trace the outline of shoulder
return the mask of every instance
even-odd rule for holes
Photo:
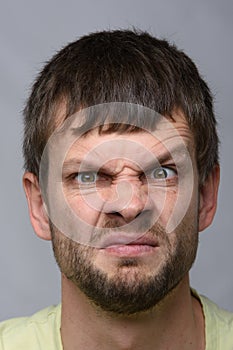
[[[23,317],[11,319],[0,323],[0,350],[7,350],[26,349],[35,350],[43,348],[44,343],[47,350],[54,349],[61,349],[60,330],[60,322],[61,306],[59,305],[57,306],[51,306],[36,313],[30,317]]]
[[[202,305],[205,321],[206,345],[206,350],[214,350],[212,349],[221,350],[233,350],[233,313],[227,311],[221,308],[213,302],[206,297],[198,294],[194,291],[194,295],[198,297]]]

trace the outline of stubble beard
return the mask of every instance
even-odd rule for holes
[[[63,235],[50,222],[53,249],[55,257],[61,272],[79,288],[95,306],[106,312],[113,313],[119,315],[131,315],[150,310],[159,304],[179,283],[184,277],[190,269],[195,259],[198,245],[198,237],[197,224],[189,226],[182,223],[176,231],[176,245],[172,247],[167,234],[161,225],[157,224],[149,231],[166,246],[166,252],[163,261],[159,267],[154,269],[150,275],[144,274],[138,258],[120,258],[114,276],[109,277],[105,271],[96,267],[93,262],[93,257],[96,253],[96,248],[80,244]]]

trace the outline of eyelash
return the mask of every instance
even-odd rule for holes
[[[168,166],[159,166],[161,167],[154,168],[148,172],[147,171],[147,175],[149,172],[149,176],[153,173],[157,172],[155,171],[159,171],[163,170],[166,174],[167,176],[155,179],[158,180],[167,180],[176,176],[177,176],[177,171],[174,167]],[[169,172],[173,172],[173,175],[169,176]],[[148,175],[147,176],[148,178]]]
[[[156,181],[159,182],[166,181],[170,181],[175,180],[173,179],[177,177],[177,172],[174,166],[162,166],[154,168],[151,169],[147,171],[140,176],[140,177],[142,181],[143,177],[147,179],[148,182]],[[75,173],[70,175],[69,178],[79,184],[79,186],[93,186],[98,180],[98,176],[100,181],[110,180],[110,176],[106,174],[99,173],[95,171],[83,171],[85,172]],[[77,177],[79,177],[86,174],[86,175],[91,174],[95,174],[95,178],[93,181],[89,182],[82,182],[77,180]],[[165,177],[157,178],[153,178],[152,174],[156,172],[157,171],[162,171],[160,170],[164,170],[165,173]],[[173,172],[173,175],[169,176],[169,172]],[[100,180],[100,177],[102,177],[102,180]]]
[[[95,171],[84,171],[79,173],[77,172],[72,174],[66,177],[65,180],[66,182],[71,183],[75,186],[79,185],[77,186],[93,187],[96,183],[100,177],[103,179],[98,181],[102,181],[102,185],[104,182],[104,181],[108,179],[109,178],[107,175],[100,173],[99,173]],[[78,181],[77,178],[83,175],[88,174],[92,174],[92,173],[96,175],[95,181],[90,182],[85,184],[85,182],[82,182],[84,183]]]

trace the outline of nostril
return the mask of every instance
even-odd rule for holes
[[[116,211],[113,211],[108,213],[110,215],[119,216],[117,217],[122,217],[121,213],[120,213]]]

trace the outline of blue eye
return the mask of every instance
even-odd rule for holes
[[[176,175],[176,171],[170,168],[166,167],[159,167],[155,169],[151,172],[151,178],[159,180],[163,180],[168,178],[173,177]]]
[[[98,177],[97,172],[89,171],[91,172],[83,172],[79,173],[76,177],[77,181],[81,184],[94,184],[96,181]]]

